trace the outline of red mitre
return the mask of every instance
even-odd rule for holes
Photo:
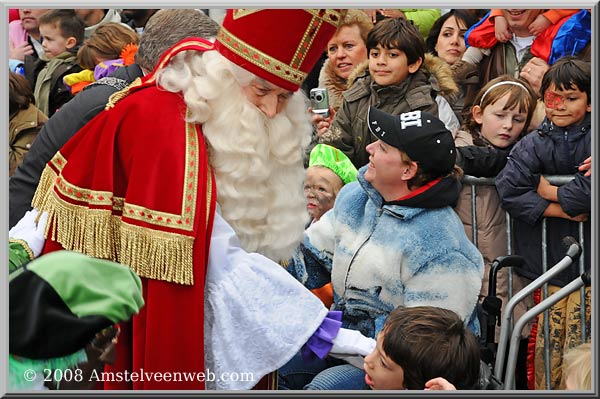
[[[215,47],[218,51],[232,62],[262,78],[286,90],[297,91],[301,84],[325,50],[327,43],[335,33],[344,16],[342,10],[324,9],[231,9],[227,13],[217,36]]]

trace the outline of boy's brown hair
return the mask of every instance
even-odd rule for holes
[[[457,389],[474,389],[479,379],[480,365],[479,343],[476,337],[465,325],[458,315],[450,310],[429,306],[399,307],[393,310],[387,318],[382,329],[383,339],[382,347],[386,355],[402,368],[404,372],[404,384],[406,389],[420,390],[424,389],[425,383],[432,378],[442,377],[455,385]]]
[[[387,49],[397,49],[403,51],[407,58],[407,65],[415,63],[420,59],[424,61],[426,46],[423,37],[416,26],[410,21],[403,18],[387,18],[377,23],[369,33],[366,41],[368,53],[378,45]]]
[[[76,44],[81,44],[84,39],[85,26],[83,20],[76,15],[74,9],[54,9],[43,14],[39,19],[39,25],[51,25],[56,26],[61,33],[61,36],[65,38],[74,37],[76,40]]]

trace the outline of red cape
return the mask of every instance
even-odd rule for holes
[[[185,123],[186,106],[180,94],[158,89],[152,73],[141,82],[134,83],[135,88],[110,98],[110,110],[102,112],[80,130],[48,163],[33,201],[34,208],[49,212],[48,235],[44,253],[63,248],[113,260],[128,265],[142,278],[145,307],[128,323],[121,323],[122,330],[116,348],[116,364],[107,367],[105,389],[204,389],[205,384],[200,373],[204,373],[204,284],[216,197],[216,190],[200,125]],[[193,39],[175,46],[161,60],[158,69],[179,51],[191,49],[202,51],[212,49],[212,45],[199,39]]]

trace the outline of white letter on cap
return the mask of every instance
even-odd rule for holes
[[[407,127],[413,126],[420,127],[422,126],[421,116],[421,112],[422,111],[418,110],[417,111],[407,112],[408,113],[403,113],[400,115],[401,121],[401,128],[404,129]]]

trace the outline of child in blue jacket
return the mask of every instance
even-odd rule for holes
[[[504,207],[513,217],[514,247],[516,253],[526,257],[526,266],[516,270],[520,275],[533,280],[544,272],[542,265],[542,219],[546,217],[547,235],[547,268],[551,267],[564,256],[564,248],[561,244],[562,238],[569,235],[584,241],[584,263],[586,271],[590,269],[590,249],[591,177],[579,172],[579,166],[591,155],[591,64],[571,57],[566,57],[556,62],[545,74],[542,81],[541,92],[545,104],[546,117],[540,127],[519,141],[511,152],[507,165],[496,178],[496,186]],[[550,309],[550,347],[570,348],[581,343],[580,304],[580,295],[577,291]],[[579,265],[575,264],[549,281],[549,294],[553,293],[580,275]],[[536,348],[536,387],[545,390],[542,328],[538,329]],[[561,369],[562,351],[553,351],[550,359],[552,372],[550,389],[558,389],[563,386]],[[574,175],[574,179],[559,187],[550,184],[542,175]],[[583,237],[579,237],[579,222],[583,222]],[[586,308],[589,312],[589,290],[586,294]],[[589,315],[586,315],[588,329],[590,325]]]

